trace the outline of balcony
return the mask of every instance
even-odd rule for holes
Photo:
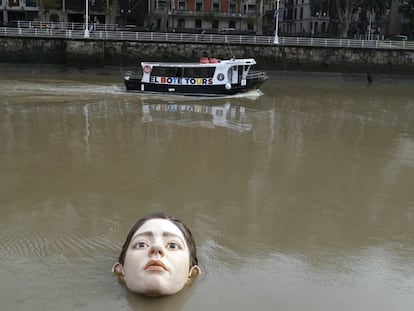
[[[254,14],[247,14],[231,12],[223,12],[203,11],[193,11],[181,10],[177,10],[173,12],[170,11],[168,14],[171,15],[186,17],[203,17],[207,14],[212,15],[215,17],[220,18],[248,18],[254,16]]]

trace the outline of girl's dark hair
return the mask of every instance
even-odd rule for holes
[[[195,242],[191,232],[183,222],[177,218],[173,217],[161,212],[155,212],[146,215],[135,223],[135,225],[131,228],[123,245],[121,253],[118,260],[123,266],[124,264],[125,257],[131,240],[136,231],[147,221],[151,219],[165,219],[170,221],[176,225],[180,230],[182,232],[186,242],[189,249],[190,257],[190,268],[195,265],[198,265],[198,261]]]

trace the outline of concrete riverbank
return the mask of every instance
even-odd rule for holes
[[[1,37],[0,42],[0,63],[55,64],[71,66],[90,67],[116,66],[127,67],[136,66],[141,60],[150,61],[196,61],[200,57],[205,55],[220,58],[228,58],[232,54],[238,57],[253,57],[257,60],[259,68],[273,70],[291,70],[306,71],[371,73],[402,74],[414,74],[414,51],[398,49],[380,49],[319,47],[289,46],[284,45],[278,46],[231,45],[231,48],[223,44],[166,43],[146,42],[78,40]]]

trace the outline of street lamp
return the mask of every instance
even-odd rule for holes
[[[371,40],[372,38],[372,12],[370,9],[369,14],[369,18],[368,33],[368,40]]]
[[[276,19],[275,24],[275,29],[274,44],[279,44],[278,30],[279,14],[279,4],[280,0],[277,0],[276,5],[276,9],[274,13],[274,18]]]
[[[89,30],[88,22],[89,18],[89,0],[85,0],[85,8],[86,6],[85,13],[85,23],[84,38],[88,38],[90,37]]]

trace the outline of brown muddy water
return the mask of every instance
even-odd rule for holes
[[[4,67],[0,72],[0,299],[2,310],[353,310],[414,310],[414,80],[391,77],[377,77],[368,85],[364,76],[353,76],[270,72],[271,78],[262,88],[262,94],[216,99],[180,97],[145,96],[125,93],[118,72],[101,72]],[[180,218],[193,230],[198,247],[202,274],[195,284],[174,296],[150,300],[130,293],[110,273],[130,226],[149,211],[163,211]]]

